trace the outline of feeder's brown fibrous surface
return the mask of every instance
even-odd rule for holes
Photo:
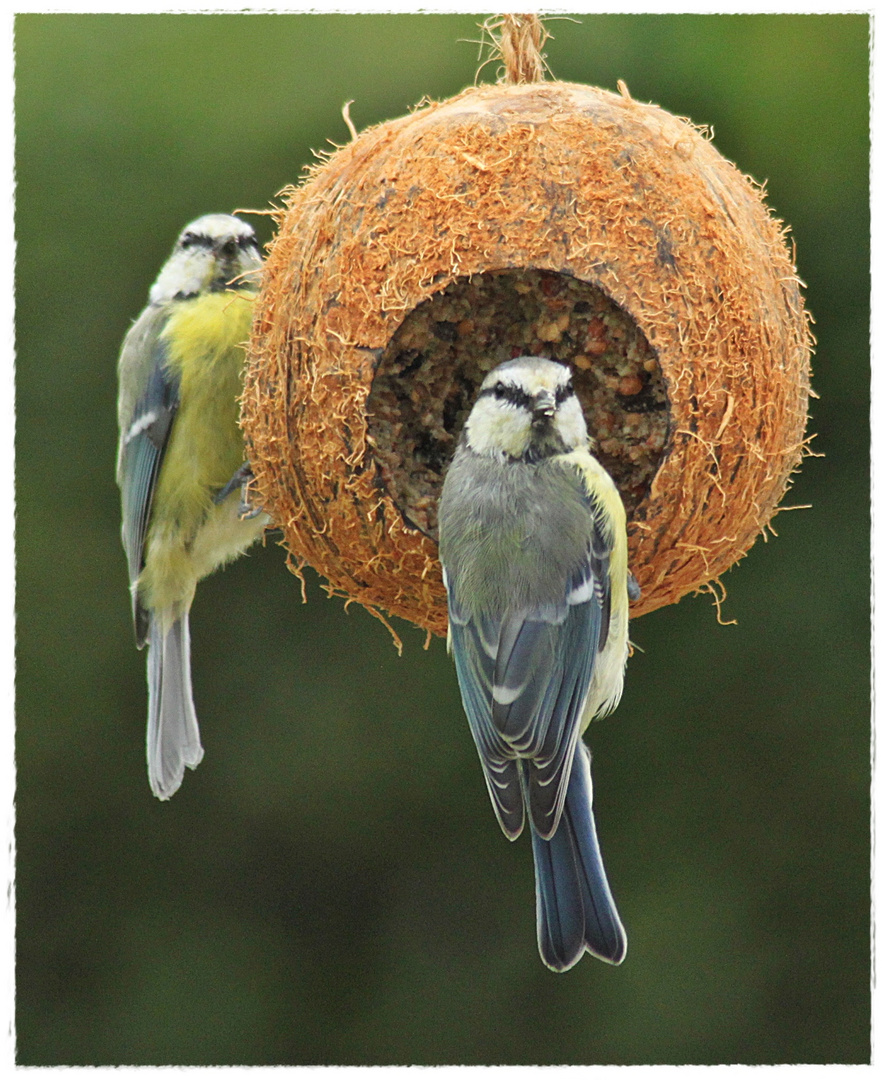
[[[402,323],[381,357],[367,403],[369,441],[385,487],[408,522],[436,540],[437,536],[436,508],[444,473],[484,376],[499,363],[523,355],[539,355],[572,366],[575,384],[594,442],[595,453],[616,481],[630,517],[644,497],[660,464],[667,437],[667,400],[658,362],[651,347],[629,316],[593,285],[545,270],[500,270],[458,280],[416,308]]]
[[[632,613],[654,610],[711,581],[744,555],[769,522],[803,453],[812,337],[783,227],[766,209],[761,190],[722,157],[698,129],[655,106],[575,83],[479,87],[366,131],[317,166],[281,209],[254,321],[241,417],[260,499],[282,531],[295,568],[309,562],[340,593],[443,634],[447,608],[433,534],[440,476],[483,375],[496,361],[524,351],[568,361],[580,375],[588,425],[628,504],[631,567],[644,591]]]

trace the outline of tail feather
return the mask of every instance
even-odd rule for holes
[[[190,642],[187,612],[164,633],[159,620],[152,617],[149,631],[148,678],[149,701],[148,706],[147,750],[149,780],[152,791],[159,799],[166,800],[176,792],[182,782],[185,766],[193,768],[202,760],[203,753],[193,701],[190,666]]]
[[[611,964],[620,964],[626,955],[627,941],[605,874],[594,824],[589,751],[580,741],[575,752],[564,808],[558,828],[550,840],[544,840],[532,829],[532,839],[536,879],[537,923],[539,952],[545,964],[556,971],[564,971],[576,964],[586,950]]]

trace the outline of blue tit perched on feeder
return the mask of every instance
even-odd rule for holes
[[[116,476],[122,494],[122,538],[128,565],[137,646],[147,646],[148,699],[147,757],[150,788],[159,799],[167,799],[180,787],[185,767],[195,768],[203,756],[191,685],[188,616],[198,581],[242,552],[259,537],[268,521],[264,514],[243,515],[238,478],[244,475],[244,444],[238,421],[244,359],[263,259],[252,227],[233,216],[211,213],[185,227],[150,292],[149,303],[125,336],[119,361],[119,445]]]
[[[589,752],[580,737],[591,720],[611,712],[620,700],[628,651],[628,604],[637,587],[628,571],[625,509],[612,479],[590,452],[588,432],[568,367],[544,359],[524,356],[494,368],[483,382],[446,475],[439,504],[439,550],[448,598],[450,650],[454,658],[461,694],[496,815],[506,836],[514,840],[521,832],[528,811],[535,867],[538,945],[544,964],[557,971],[569,969],[588,951],[613,965],[623,961],[628,943],[605,874],[594,824]]]

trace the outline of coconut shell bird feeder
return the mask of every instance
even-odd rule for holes
[[[542,80],[540,23],[533,17],[506,17],[500,22],[504,82],[479,86],[364,131],[316,165],[275,214],[278,230],[269,250],[249,351],[242,415],[257,496],[282,532],[293,571],[309,564],[329,581],[329,590],[442,635],[448,619],[436,545],[436,505],[446,468],[483,377],[497,364],[520,355],[540,355],[570,365],[597,455],[620,488],[629,520],[630,564],[643,592],[631,611],[638,616],[705,586],[743,556],[771,519],[802,456],[809,394],[810,330],[784,228],[767,210],[761,189],[718,153],[702,130],[652,104],[584,85]]]

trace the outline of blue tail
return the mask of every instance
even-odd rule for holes
[[[607,882],[596,834],[592,809],[592,789],[589,752],[583,742],[578,741],[563,811],[557,830],[550,840],[541,839],[532,829],[532,843],[535,864],[538,942],[541,958],[548,967],[556,971],[564,971],[576,964],[586,950],[606,962],[619,965],[626,955],[627,939]]]

